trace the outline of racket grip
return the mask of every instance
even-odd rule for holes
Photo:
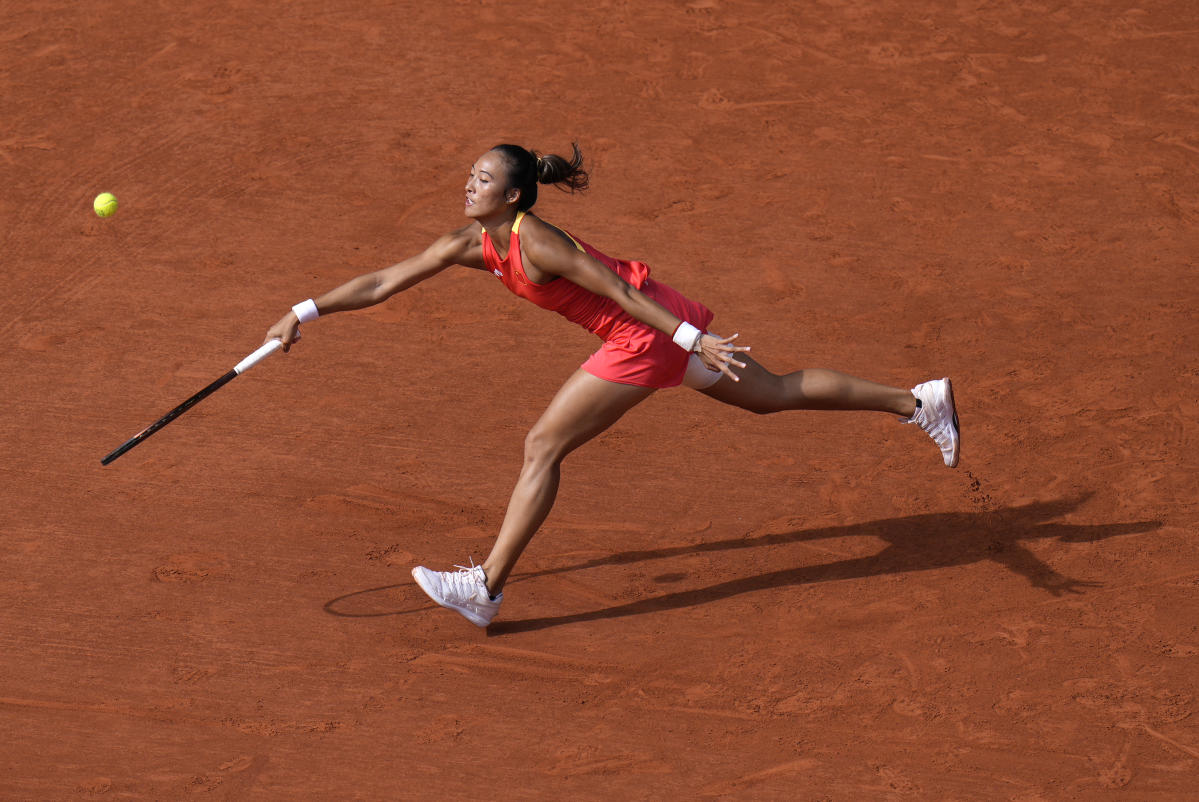
[[[274,339],[264,344],[240,362],[234,368],[234,372],[239,375],[250,369],[259,362],[282,347],[282,341],[278,339]]]

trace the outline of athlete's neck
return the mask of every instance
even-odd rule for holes
[[[520,213],[514,209],[505,209],[489,216],[476,218],[482,227],[490,234],[494,237],[501,232],[506,236]]]
[[[496,246],[506,252],[510,249],[511,236],[516,220],[521,216],[519,212],[508,213],[504,212],[488,218],[477,218],[480,224]]]

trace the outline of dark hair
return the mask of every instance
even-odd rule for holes
[[[583,158],[577,143],[572,143],[573,156],[569,161],[563,157],[551,154],[543,155],[516,145],[500,144],[491,149],[502,156],[509,170],[510,187],[518,188],[521,192],[517,206],[519,211],[527,211],[537,202],[537,184],[552,184],[564,191],[576,192],[586,190],[589,184],[589,175],[583,168]]]

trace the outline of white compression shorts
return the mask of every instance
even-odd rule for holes
[[[707,389],[717,382],[723,374],[719,371],[711,370],[705,366],[697,354],[692,353],[689,357],[685,374],[682,382],[683,386],[699,390]]]

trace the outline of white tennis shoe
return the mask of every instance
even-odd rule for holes
[[[492,600],[487,588],[485,575],[481,566],[455,566],[459,571],[436,572],[420,566],[411,569],[416,582],[427,595],[440,606],[457,611],[478,627],[486,627],[497,613],[503,596],[502,592]]]
[[[934,440],[940,449],[946,466],[957,467],[960,448],[960,432],[951,383],[948,378],[918,384],[911,392],[921,402],[915,414],[910,418],[900,420],[904,423],[916,424]]]

